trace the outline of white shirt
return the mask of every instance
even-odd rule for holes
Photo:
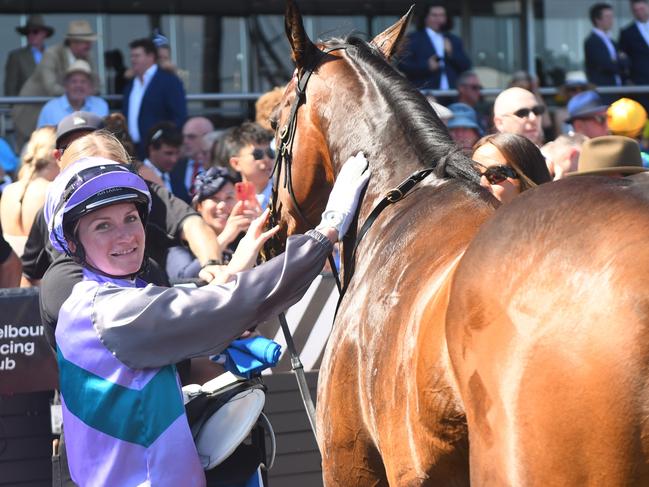
[[[644,39],[647,44],[649,45],[649,21],[643,23],[636,20],[635,23],[640,33]]]
[[[143,75],[142,80],[137,76],[133,79],[133,83],[128,102],[128,126],[129,132],[134,142],[139,142],[142,140],[142,136],[139,132],[138,122],[141,105],[143,97],[147,88],[158,68],[157,64],[153,64],[150,68],[147,69]]]
[[[613,43],[608,34],[601,30],[593,27],[592,31],[599,37],[600,37],[605,44],[610,54],[611,60],[616,61],[617,59],[617,52]],[[617,75],[615,75],[615,80],[617,85],[621,85],[621,78]]]
[[[257,200],[262,210],[264,210],[268,207],[272,193],[272,186],[273,184],[271,179],[265,187],[261,192],[256,195]]]
[[[445,60],[444,37],[442,33],[438,33],[427,27],[425,29],[427,34],[430,39],[433,46],[439,59],[438,59],[440,66],[441,71],[440,84],[439,89],[445,90],[449,89],[449,85],[448,80],[445,69]]]
[[[144,165],[150,168],[161,178],[164,183],[165,187],[171,192],[172,192],[170,177],[168,173],[162,171],[158,168],[147,158],[143,162]]]

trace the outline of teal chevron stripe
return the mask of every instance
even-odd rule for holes
[[[67,360],[57,347],[61,392],[67,409],[88,426],[118,439],[148,447],[185,411],[178,389],[175,367],[171,365],[163,367],[142,390],[135,390],[116,384],[86,370]]]

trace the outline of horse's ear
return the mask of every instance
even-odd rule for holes
[[[285,29],[292,52],[292,57],[298,69],[304,68],[307,64],[309,59],[317,49],[308,36],[305,31],[301,14],[294,0],[287,0],[285,16]]]
[[[408,11],[403,17],[390,27],[375,37],[370,43],[381,51],[387,60],[390,60],[398,50],[414,12],[414,5],[412,5]]]

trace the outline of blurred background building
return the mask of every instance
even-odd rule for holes
[[[0,59],[5,59],[9,51],[21,45],[25,38],[16,34],[15,26],[23,24],[30,13],[41,13],[48,24],[56,28],[56,34],[48,40],[48,46],[60,42],[70,20],[82,18],[89,21],[99,35],[99,40],[93,47],[101,81],[101,94],[117,94],[116,77],[123,66],[128,67],[128,42],[136,38],[147,36],[157,27],[170,41],[172,62],[187,73],[185,80],[187,94],[221,93],[230,94],[259,93],[284,84],[290,77],[292,70],[283,24],[284,0],[60,0],[55,2],[40,0],[1,0],[0,31]],[[454,25],[453,31],[460,36],[486,88],[503,88],[515,70],[524,70],[538,74],[541,86],[559,86],[569,71],[583,70],[583,41],[591,29],[588,12],[593,0],[456,0],[446,4]],[[305,17],[305,27],[313,39],[342,35],[352,31],[371,37],[392,23],[407,10],[412,0],[302,0],[298,3]],[[190,103],[190,112],[212,112],[225,118],[242,118],[251,103],[238,101],[211,103],[203,100]],[[628,0],[610,0],[616,15],[614,35],[631,20]]]

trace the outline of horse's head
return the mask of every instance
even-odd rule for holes
[[[274,191],[272,209],[281,228],[282,237],[312,228],[318,223],[340,165],[348,158],[361,150],[367,151],[372,137],[352,136],[349,125],[352,121],[344,111],[351,110],[350,100],[357,102],[363,93],[353,66],[345,56],[345,50],[348,46],[342,42],[316,45],[309,38],[305,31],[301,15],[293,0],[288,0],[285,19],[285,27],[296,69],[273,116],[273,122],[277,128],[276,137],[278,160],[274,174]],[[403,18],[372,40],[371,44],[388,60],[392,57],[405,33],[412,12],[412,8]],[[340,124],[345,119],[349,124]]]

